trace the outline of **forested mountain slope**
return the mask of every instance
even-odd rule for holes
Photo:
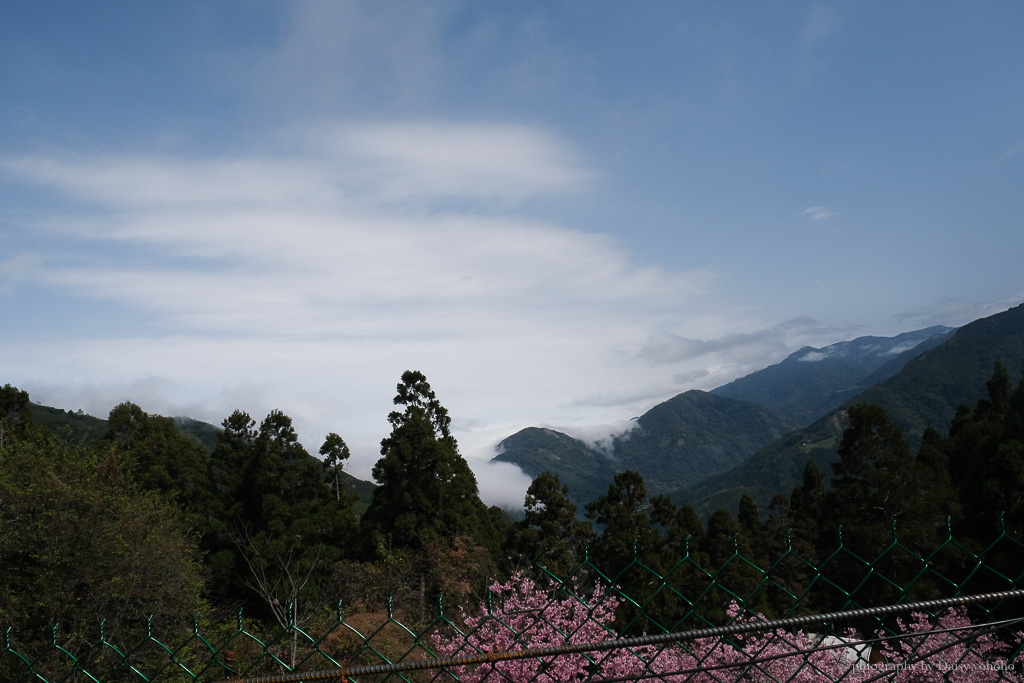
[[[546,471],[556,474],[562,484],[568,486],[572,501],[581,509],[582,504],[596,498],[606,491],[616,471],[615,463],[608,456],[588,447],[585,443],[561,432],[544,428],[528,427],[506,438],[498,446],[499,453],[493,460],[515,464],[531,477],[535,478]]]
[[[788,494],[799,481],[807,460],[813,459],[829,479],[843,431],[847,425],[847,407],[860,402],[882,405],[916,450],[928,425],[944,433],[961,404],[973,404],[986,395],[986,384],[997,361],[1007,368],[1013,382],[1018,382],[1024,353],[1024,304],[998,314],[978,320],[959,329],[947,340],[910,361],[895,375],[846,401],[843,406],[813,423],[760,450],[746,461],[729,470],[712,476],[697,485],[674,492],[672,498],[692,504],[703,515],[719,507],[735,510],[740,496],[747,494],[763,506],[777,493]]]
[[[527,428],[500,442],[497,460],[516,464],[532,477],[549,470],[569,487],[571,499],[579,506],[605,493],[614,473],[629,470],[639,472],[653,493],[689,491],[705,479],[732,470],[760,449],[791,446],[787,434],[830,413],[866,388],[899,372],[909,361],[946,340],[954,328],[936,326],[891,337],[863,337],[818,349],[806,346],[778,364],[738,379],[711,392],[687,391],[651,409],[637,420],[637,428],[616,439],[607,453],[553,429]],[[802,457],[794,474],[787,465],[755,479],[788,487],[793,476],[800,476]],[[833,421],[826,420],[812,431],[812,445],[834,437],[843,430]],[[820,460],[825,464],[834,452],[834,443],[821,444]],[[802,452],[809,453],[815,449],[804,444],[808,436],[795,437]]]
[[[867,336],[830,345],[823,348],[805,347],[795,352],[779,363],[737,379],[712,391],[717,395],[755,402],[805,427],[839,407],[846,401],[874,385],[894,375],[912,359],[943,342],[954,332],[954,328],[935,326],[890,337]]]
[[[582,442],[554,430],[531,428],[525,429],[501,442],[496,460],[516,464],[532,477],[550,470],[569,486],[571,499],[580,505],[606,492],[616,472],[632,470],[642,474],[652,494],[667,491],[693,483],[737,464],[761,447],[779,438],[796,427],[794,423],[784,420],[762,406],[700,391],[688,391],[660,404],[637,419],[637,427],[614,441],[611,453],[605,454],[589,448]]]

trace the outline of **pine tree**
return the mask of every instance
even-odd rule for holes
[[[381,442],[381,456],[371,472],[377,484],[371,504],[363,517],[363,536],[371,542],[370,553],[382,542],[393,547],[418,550],[431,543],[440,542],[450,546],[456,536],[467,536],[494,552],[500,540],[489,511],[480,499],[476,479],[450,431],[450,419],[423,374],[417,371],[406,371],[398,385],[394,403],[405,408],[401,411],[393,411],[387,416],[393,432]]]
[[[1000,516],[1013,528],[1024,522],[1024,374],[1017,389],[1012,389],[1008,373],[998,362],[987,385],[988,397],[978,402],[974,409],[961,405],[950,428],[949,463],[950,475],[959,492],[968,533],[981,540],[996,533]]]
[[[273,409],[256,429],[254,420],[244,412],[236,411],[222,423],[224,428],[211,460],[218,501],[216,509],[217,533],[212,540],[211,566],[227,584],[224,593],[235,599],[256,595],[263,610],[282,625],[287,624],[289,606],[294,610],[291,618],[300,625],[323,601],[333,597],[327,594],[333,563],[344,556],[356,525],[347,496],[338,496],[326,478],[323,463],[310,455],[299,442],[290,417]]]
[[[327,435],[323,444],[319,450],[320,455],[324,457],[324,469],[337,501],[340,502],[344,493],[344,487],[341,480],[341,473],[345,462],[349,459],[351,454],[349,448],[343,439],[337,434],[332,432]]]
[[[937,499],[936,481],[927,464],[931,456],[927,452],[921,461],[914,459],[902,433],[892,422],[884,409],[877,405],[857,404],[849,410],[849,426],[844,435],[839,451],[840,460],[832,466],[836,476],[833,480],[834,491],[830,497],[837,522],[842,525],[842,542],[845,549],[859,557],[874,558],[896,539],[911,550],[932,548],[935,533],[942,528],[937,519],[946,502]],[[874,563],[875,575],[887,577],[863,584],[854,599],[864,605],[897,600],[903,595],[892,586],[915,583],[915,590],[924,591],[927,583],[915,581],[920,567],[909,553],[887,553]],[[849,591],[862,581],[851,574],[853,563],[834,563],[837,573],[835,580],[842,589]]]
[[[631,564],[637,557],[656,565],[664,541],[655,528],[650,515],[652,506],[647,497],[647,490],[642,476],[634,471],[627,470],[616,475],[606,494],[586,505],[586,516],[594,521],[602,530],[595,548],[595,557],[603,568],[615,575]]]
[[[919,492],[914,460],[908,444],[900,430],[893,424],[885,410],[880,406],[861,403],[849,409],[849,425],[843,436],[839,451],[839,461],[833,464],[834,477],[832,481],[834,489],[838,522],[844,525],[844,538],[862,552],[869,552],[881,547],[890,535],[892,524],[915,514]]]
[[[594,536],[589,523],[578,520],[576,506],[570,501],[568,486],[562,484],[556,474],[546,471],[534,479],[527,491],[524,504],[525,519],[516,527],[516,547],[521,556],[528,561],[535,560],[549,572],[559,578],[566,579],[582,560],[586,543]]]
[[[658,529],[674,519],[675,510],[666,505],[667,498],[650,499],[642,476],[634,471],[627,470],[616,475],[606,494],[587,504],[586,515],[602,529],[590,553],[591,560],[619,589],[635,601],[621,607],[620,620],[623,629],[635,633],[662,630],[679,616],[680,610],[675,594],[663,589],[662,579],[665,575],[664,538]]]
[[[208,532],[208,515],[213,502],[213,489],[206,454],[202,446],[192,441],[176,427],[170,418],[148,414],[134,403],[124,402],[113,408],[108,415],[108,431],[97,443],[96,450],[102,454],[112,453],[125,460],[124,466],[142,488],[158,492],[183,509],[190,527],[201,533]]]
[[[18,435],[22,434],[31,426],[33,421],[29,406],[29,394],[25,390],[20,390],[8,383],[0,388],[0,446],[12,442]]]

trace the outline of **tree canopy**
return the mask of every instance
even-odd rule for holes
[[[363,518],[364,536],[378,544],[385,536],[390,546],[419,549],[432,542],[451,543],[457,536],[469,536],[482,546],[493,548],[499,540],[489,512],[480,499],[476,478],[465,459],[459,453],[456,439],[450,434],[450,418],[421,372],[405,371],[398,386],[394,404],[404,406],[404,410],[390,412],[388,419],[393,431],[381,443],[381,456],[371,472],[377,484],[371,503]]]
[[[764,516],[751,496],[740,497],[738,517],[719,509],[705,523],[690,507],[649,493],[642,476],[630,470],[618,472],[606,492],[586,505],[586,521],[580,519],[567,486],[549,471],[535,478],[526,494],[522,519],[514,525],[480,500],[476,478],[459,450],[448,413],[421,372],[403,373],[373,475],[377,485],[367,512],[358,522],[342,478],[351,451],[339,433],[328,433],[315,458],[302,447],[291,418],[276,409],[259,421],[239,409],[224,420],[212,446],[181,432],[177,423],[126,401],[112,409],[101,438],[86,442],[34,423],[27,393],[8,385],[0,389],[0,574],[0,616],[9,623],[41,627],[58,619],[72,630],[86,628],[98,613],[112,624],[127,623],[144,612],[181,624],[206,605],[232,611],[241,607],[265,624],[303,624],[324,614],[326,603],[343,597],[347,605],[370,611],[395,596],[394,606],[426,623],[438,592],[462,603],[480,594],[489,580],[540,559],[536,572],[562,577],[599,570],[633,599],[616,614],[628,633],[674,627],[690,596],[710,590],[708,620],[724,618],[725,583],[752,608],[778,613],[795,594],[807,609],[838,608],[826,584],[846,590],[861,581],[856,563],[834,562],[826,582],[810,586],[811,568],[833,553],[840,538],[843,552],[870,558],[897,539],[904,552],[888,552],[871,567],[895,582],[874,582],[858,588],[858,599],[881,604],[899,599],[896,583],[909,583],[922,595],[943,589],[920,571],[918,555],[945,542],[947,525],[956,530],[957,548],[983,548],[995,534],[1020,538],[1024,512],[1024,380],[1015,386],[1003,366],[996,365],[982,400],[961,407],[946,433],[928,428],[916,454],[884,409],[868,404],[853,405],[831,479],[811,460],[792,495],[778,494]],[[957,556],[929,556],[936,575],[952,575]],[[1017,540],[997,548],[1012,567],[1024,562]],[[756,566],[773,566],[770,591]],[[723,585],[708,589],[707,576]],[[995,575],[978,580],[1000,585]]]

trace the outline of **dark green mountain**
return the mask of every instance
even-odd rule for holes
[[[656,406],[638,419],[636,428],[615,440],[611,455],[605,455],[564,434],[549,429],[527,428],[499,443],[500,454],[494,459],[515,464],[533,478],[547,470],[558,475],[561,481],[569,486],[571,499],[579,506],[605,493],[616,472],[633,469],[642,475],[651,493],[655,494],[691,484],[715,473],[729,469],[765,445],[776,440],[797,426],[761,406],[700,391],[688,391]]]
[[[942,432],[946,432],[958,406],[963,403],[973,405],[986,394],[986,382],[991,376],[996,362],[1001,362],[1009,372],[1014,383],[1018,381],[1024,358],[1024,303],[1001,313],[977,320],[963,327],[937,348],[908,363],[898,374],[860,394],[856,400],[882,405],[896,424],[907,434],[912,443],[918,443],[926,427],[930,425]]]
[[[218,441],[218,437],[222,430],[220,427],[187,417],[179,417],[172,418],[174,425],[191,440],[200,445],[210,454],[216,448]]]
[[[546,470],[557,474],[561,482],[569,487],[571,500],[579,507],[605,493],[617,470],[616,464],[607,456],[589,448],[583,442],[558,431],[544,428],[528,427],[503,440],[498,446],[499,453],[493,460],[512,463],[518,466],[531,477],[535,478]]]
[[[1024,304],[1001,313],[975,321],[961,328],[941,344],[911,360],[895,375],[846,401],[843,406],[803,428],[764,448],[731,470],[712,476],[698,484],[672,493],[675,499],[687,502],[706,515],[719,507],[735,510],[740,496],[746,493],[764,507],[775,493],[789,494],[799,481],[808,458],[814,459],[828,479],[846,421],[845,407],[860,402],[882,405],[916,448],[926,427],[930,425],[945,434],[959,404],[966,403],[972,405],[986,394],[986,382],[991,376],[996,362],[1001,362],[1009,371],[1013,382],[1019,381],[1024,351]]]
[[[81,411],[64,410],[52,407],[35,404],[29,404],[35,422],[45,427],[55,435],[62,436],[73,442],[83,442],[85,446],[90,446],[107,432],[108,427],[107,420],[88,415]],[[210,424],[186,417],[176,417],[171,419],[177,428],[191,440],[200,445],[209,453],[215,448],[221,428]]]
[[[729,469],[761,448],[795,429],[797,425],[754,403],[715,395],[707,392],[693,390],[682,393],[654,407],[638,419],[639,427],[615,442],[614,457],[620,464],[619,470],[632,469],[642,473],[650,489],[660,491],[696,482],[715,473]]]
[[[676,502],[690,504],[702,518],[706,518],[717,509],[723,508],[737,515],[739,500],[744,494],[749,495],[763,510],[777,493],[790,494],[800,480],[807,461],[813,459],[828,479],[831,474],[831,463],[836,460],[836,454],[844,431],[848,424],[845,410],[840,409],[808,426],[788,434],[781,439],[763,448],[735,467],[709,477],[695,485],[684,487],[669,494]]]
[[[54,434],[60,436],[73,443],[83,443],[86,447],[90,446],[107,431],[107,421],[87,414],[81,411],[63,410],[56,408],[30,403],[29,406],[34,422],[46,428]]]
[[[81,411],[66,410],[35,404],[30,404],[33,420],[47,429],[73,443],[81,443],[88,449],[108,430],[107,420],[91,416]],[[218,435],[221,431],[221,427],[186,417],[175,417],[171,419],[177,428],[191,440],[198,444],[209,454],[217,445]],[[375,485],[371,482],[359,479],[343,471],[342,478],[353,501],[353,510],[358,514],[362,514],[371,499]]]
[[[913,358],[943,342],[954,332],[953,328],[936,326],[891,337],[866,336],[821,348],[805,347],[795,352],[779,363],[736,380],[713,390],[714,394],[758,403],[791,420],[805,426],[830,413],[868,388],[894,375]]]
[[[357,517],[361,517],[368,507],[373,495],[376,485],[372,482],[359,479],[351,475],[346,472],[342,471],[341,476],[341,480],[345,482],[345,487],[352,502],[352,508]]]

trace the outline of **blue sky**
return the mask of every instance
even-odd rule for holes
[[[159,414],[184,414],[217,423],[238,407],[260,419],[274,407],[292,416],[308,449],[315,452],[327,431],[338,431],[354,448],[353,472],[364,477],[378,456],[396,383],[406,368],[424,372],[453,417],[457,437],[490,502],[521,502],[526,477],[484,465],[498,440],[528,425],[548,425],[590,438],[612,432],[660,401],[687,389],[710,389],[773,363],[804,345],[820,346],[862,335],[889,335],[934,324],[959,325],[1024,301],[1024,4],[1013,2],[430,2],[6,2],[0,13],[0,380],[28,390],[35,401],[103,416],[124,399]]]

